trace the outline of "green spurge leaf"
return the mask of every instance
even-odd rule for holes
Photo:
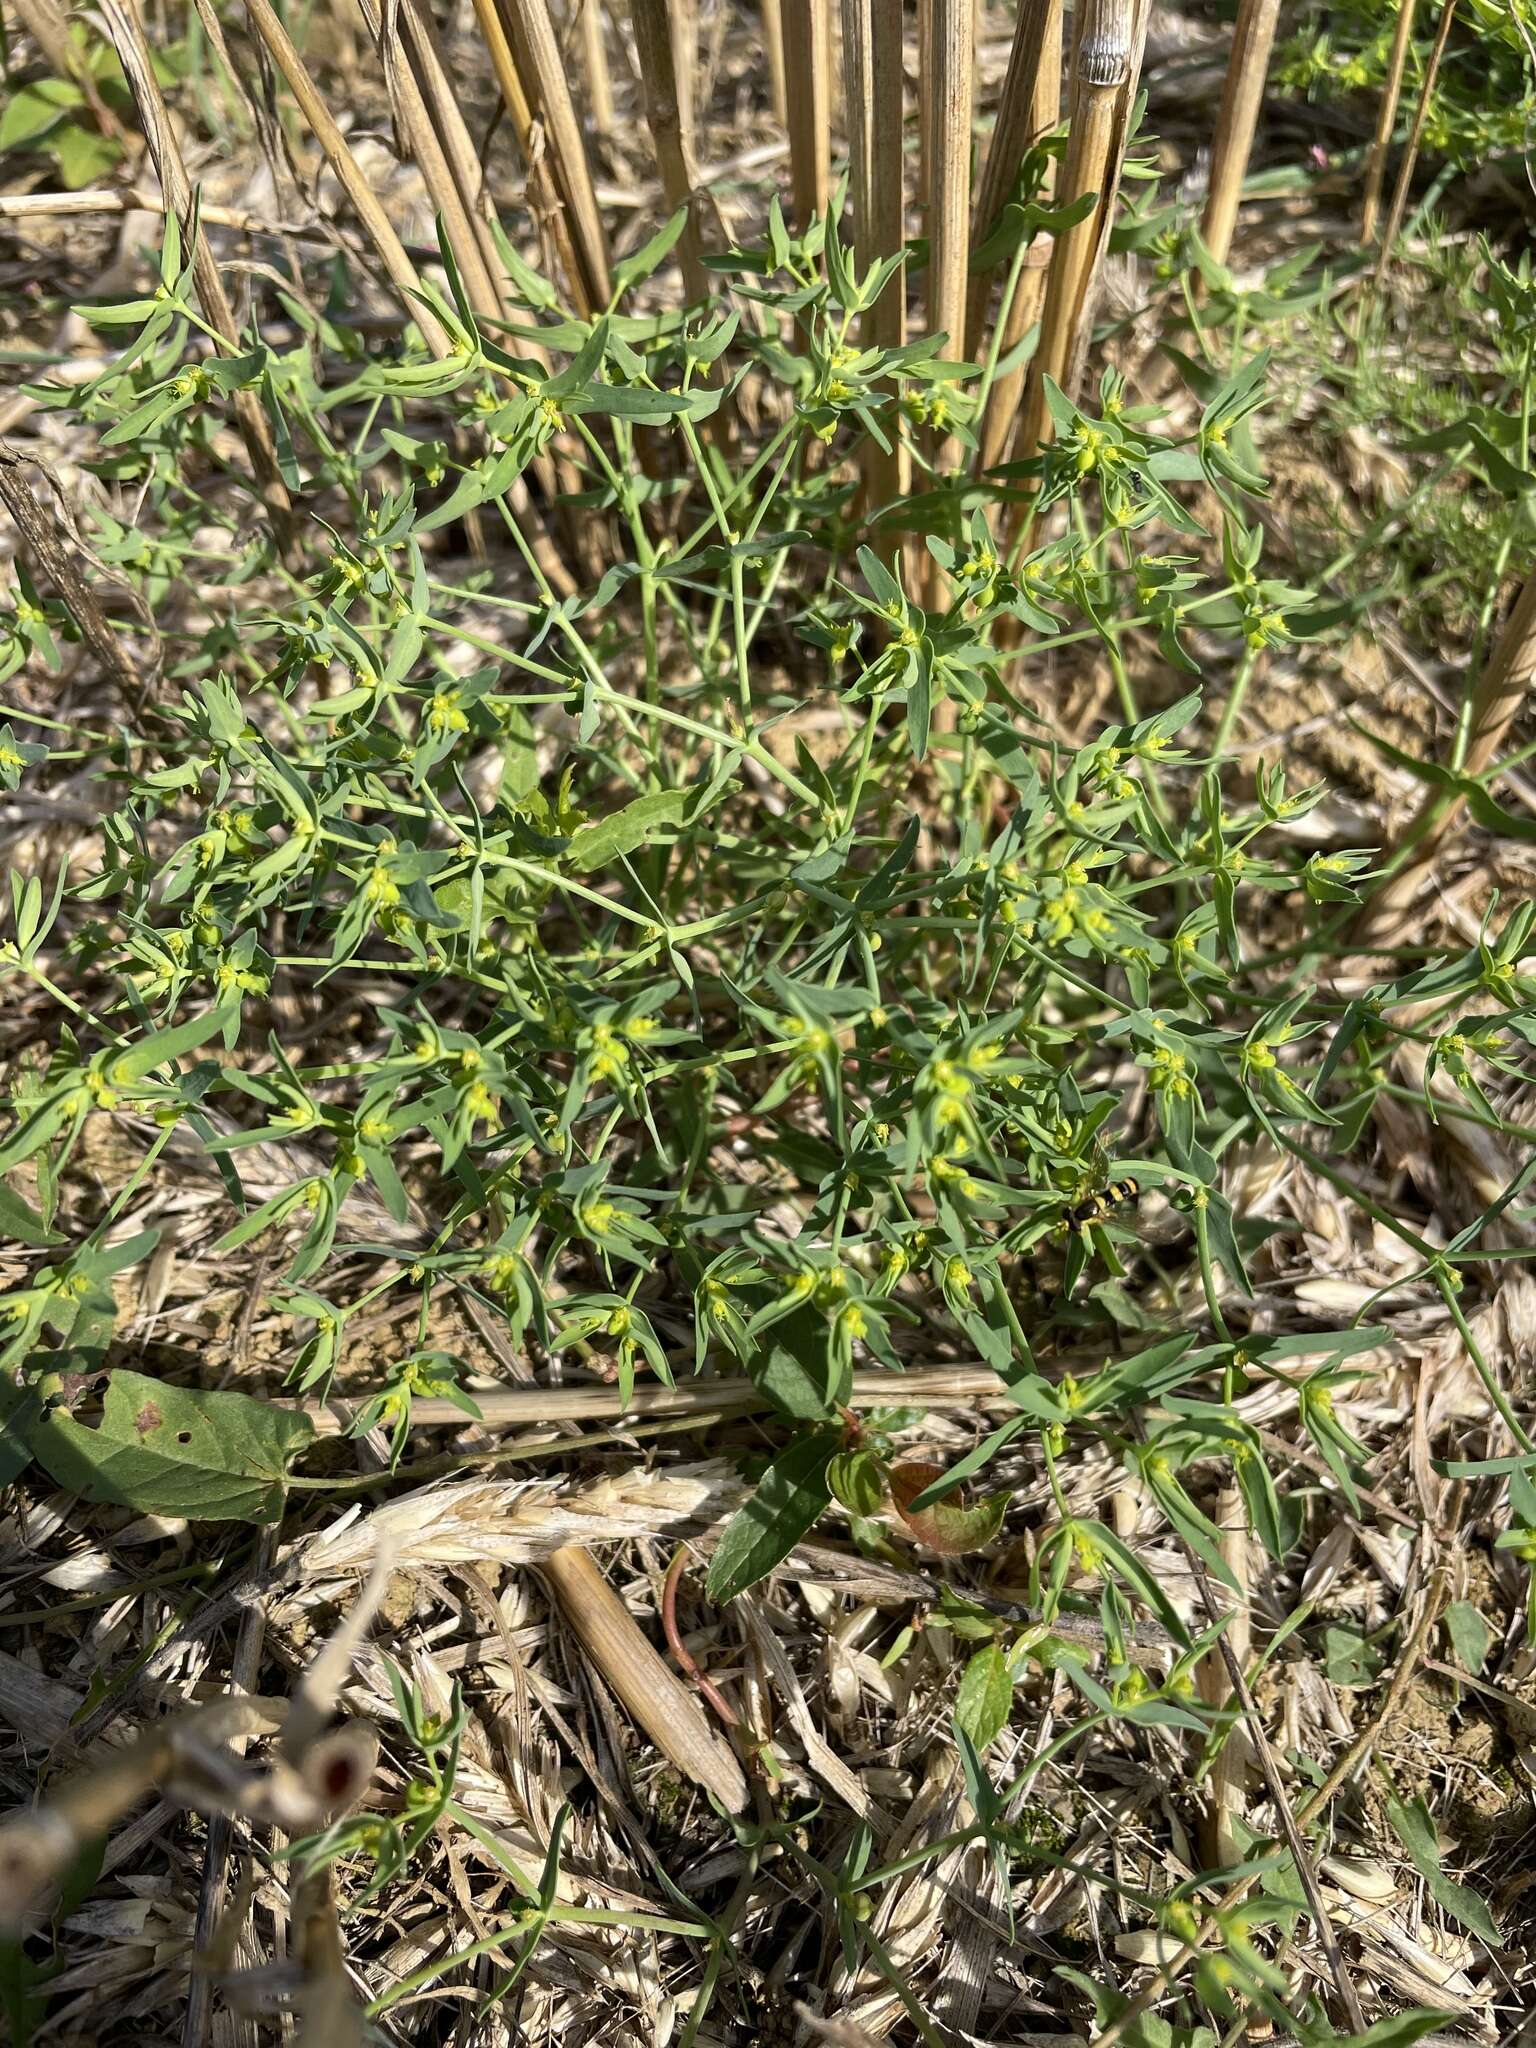
[[[675,789],[656,792],[637,798],[602,820],[575,833],[566,855],[573,866],[587,872],[646,846],[657,833],[682,823],[692,791]]]

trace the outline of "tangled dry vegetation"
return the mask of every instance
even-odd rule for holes
[[[1013,199],[1015,326],[976,295],[965,24],[951,3],[673,7],[667,66],[694,83],[675,123],[657,83],[665,9],[337,7],[288,16],[342,155],[283,58],[284,23],[252,1],[64,21],[51,0],[20,5],[16,75],[63,80],[83,138],[15,157],[0,203],[7,360],[0,493],[12,515],[5,859],[16,878],[1,1044],[17,1130],[53,1101],[59,1059],[115,1059],[35,1143],[0,1147],[0,1269],[30,1347],[9,1352],[0,1423],[0,2004],[13,2038],[47,2044],[608,2041],[1184,2047],[1360,2037],[1514,2042],[1532,2001],[1536,1657],[1528,1632],[1536,1239],[1526,1195],[1534,1114],[1520,1047],[1470,1044],[1476,1027],[1525,1013],[1530,536],[1488,515],[1460,609],[1408,614],[1375,574],[1440,501],[1423,495],[1430,456],[1408,453],[1359,381],[1471,379],[1493,408],[1510,389],[1505,356],[1421,309],[1441,288],[1407,242],[1364,298],[1353,256],[1363,178],[1389,216],[1387,250],[1424,223],[1391,190],[1429,48],[1372,150],[1373,107],[1264,104],[1251,207],[1207,206],[1212,130],[1258,111],[1274,9],[1243,6],[1237,59],[1226,22],[1156,9],[1137,52],[1148,97],[1129,230],[1107,254],[1002,181],[986,203]],[[578,360],[626,263],[680,202],[673,243],[636,270],[595,389],[678,399],[655,418],[608,401],[583,443],[574,385],[541,400],[516,478],[422,525],[419,586],[454,636],[400,729],[445,744],[409,779],[357,713],[399,591],[366,583],[402,478],[430,493],[475,470],[509,383],[478,407],[429,382],[466,355],[463,322]],[[798,234],[871,151],[862,254],[929,236],[914,332],[966,333],[988,404],[904,366],[906,461],[773,355],[769,197],[793,193]],[[1201,525],[1174,532],[1194,575],[1247,587],[1230,554],[1226,404],[1240,467],[1247,398],[1216,399],[1164,344],[1194,349],[1203,306],[1224,372],[1272,348],[1286,425],[1256,429],[1273,489],[1248,510],[1267,580],[1244,628],[1163,613],[1127,557],[1063,569],[1051,444],[1102,462],[1129,399],[1206,469],[1166,463]],[[1147,997],[1131,942],[1160,945],[1199,898],[1211,840],[1264,826],[1270,892],[1244,909],[1231,989],[1219,994],[1217,913],[1178,957],[1192,1016],[1239,1019],[1219,1139],[1181,1137],[1179,1070],[1127,1032]],[[238,953],[233,903],[265,888],[262,810],[241,845],[247,740],[306,773],[316,724],[361,762],[314,898],[265,896],[260,951]],[[93,314],[195,288],[218,359],[254,321],[270,382],[231,380],[194,438],[127,393],[117,351],[130,332]],[[1097,803],[1085,847],[1115,847],[1120,949],[1053,953],[1036,979],[998,907],[1064,819]],[[398,871],[381,827],[426,817],[459,852],[517,782],[520,838],[451,962],[442,870]],[[654,330],[692,292],[732,292],[764,345],[697,429]],[[1019,1031],[1032,1116],[1000,1185],[944,1148],[1000,1052],[982,1027]],[[1079,121],[1051,159],[1059,196],[1113,185],[1134,94],[1073,89]],[[435,1097],[375,1158],[348,1077],[446,1061],[457,1107]],[[1020,30],[1003,9],[975,14],[975,133],[1005,124]],[[223,833],[228,895],[199,900],[193,968],[149,943],[178,918],[175,863]],[[1096,311],[1101,369],[1125,380],[1090,418],[1051,396],[1018,347],[1040,315],[1039,348],[1073,390],[1073,356]],[[1038,582],[999,626],[987,518],[1032,535]],[[881,669],[986,612],[986,655],[951,657],[950,691]],[[795,453],[745,538],[711,496],[768,450]],[[78,1465],[84,1417],[128,1460],[173,1434],[148,1507],[99,1453]],[[227,1442],[210,1394],[258,1398],[210,1513],[200,1450]],[[1498,493],[1469,443],[1427,488],[1464,493],[1459,536]],[[1266,1020],[1307,999],[1294,1083],[1265,1078]],[[543,694],[449,696],[488,651]],[[870,1223],[848,1163],[920,1192]],[[499,981],[503,955],[551,964],[545,1009]],[[159,879],[132,908],[91,882],[144,856]],[[453,222],[466,141],[496,203]],[[1309,249],[1348,289],[1305,300],[1289,265]],[[904,1057],[923,1172],[890,1134]],[[1470,958],[1461,1009],[1408,984]],[[1063,632],[1112,586],[1132,623]],[[633,537],[644,574],[580,607]],[[1052,764],[1035,815],[1012,733]],[[74,1322],[39,1304],[55,1271],[79,1278]],[[810,1360],[766,1334],[822,1310]],[[1229,751],[1237,796],[1201,794],[1201,764]],[[325,404],[288,379],[290,361],[329,366]],[[890,1010],[911,1006],[898,1056],[870,1046]],[[807,1006],[867,971],[863,1008]],[[132,790],[139,846],[101,827]],[[1349,849],[1399,848],[1383,887]],[[198,219],[166,265],[164,211]],[[226,779],[177,781],[200,744]]]

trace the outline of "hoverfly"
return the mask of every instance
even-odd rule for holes
[[[1140,1192],[1139,1184],[1134,1177],[1126,1176],[1103,1186],[1070,1205],[1063,1213],[1060,1227],[1064,1230],[1087,1229],[1106,1220],[1114,1210],[1127,1206],[1137,1200]]]

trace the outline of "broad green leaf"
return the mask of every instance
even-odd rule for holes
[[[18,1386],[7,1374],[0,1374],[0,1488],[9,1485],[31,1463],[32,1453],[31,1439],[42,1411],[42,1401],[35,1385]]]
[[[785,1414],[799,1421],[816,1422],[831,1418],[833,1399],[846,1391],[840,1386],[829,1392],[829,1328],[825,1317],[813,1309],[802,1306],[761,1334],[767,1357],[752,1368],[753,1378],[766,1396]]]
[[[1013,1677],[1006,1655],[994,1642],[971,1656],[958,1688],[954,1719],[979,1753],[1006,1728],[1011,1709],[1013,1696]]]
[[[1388,2016],[1376,2022],[1361,2033],[1337,2037],[1329,2043],[1329,2048],[1410,2048],[1429,2032],[1453,2024],[1456,2015],[1448,2011],[1415,2009]]]
[[[709,1598],[722,1605],[763,1578],[782,1561],[813,1525],[831,1497],[826,1468],[840,1440],[840,1430],[822,1427],[808,1431],[782,1451],[765,1472],[752,1498],[733,1516],[721,1536],[710,1565],[707,1582]]]
[[[882,1465],[876,1453],[866,1448],[836,1453],[831,1460],[828,1469],[828,1481],[833,1496],[854,1516],[868,1520],[877,1516],[885,1502],[886,1489]]]
[[[7,1240],[33,1248],[43,1248],[63,1242],[59,1234],[50,1230],[42,1217],[0,1180],[0,1241]]]
[[[148,1512],[205,1520],[274,1521],[283,1511],[288,1459],[312,1439],[312,1426],[306,1417],[236,1392],[204,1392],[176,1387],[121,1368],[111,1374],[99,1422],[90,1427],[61,1410],[48,1415],[33,1430],[32,1452],[57,1483],[88,1502],[109,1502]]]
[[[154,1033],[113,1061],[109,1077],[116,1086],[129,1086],[141,1080],[156,1068],[192,1050],[217,1034],[225,1023],[228,1012],[216,1009]]]
[[[1382,1669],[1383,1659],[1381,1654],[1366,1636],[1354,1629],[1333,1624],[1324,1631],[1324,1668],[1329,1681],[1344,1688],[1359,1689],[1374,1684]]]
[[[630,256],[613,265],[612,284],[615,295],[622,294],[651,275],[665,259],[681,235],[688,219],[688,208],[686,204],[677,209],[660,229]]]

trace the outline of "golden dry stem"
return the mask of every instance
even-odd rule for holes
[[[1367,157],[1360,237],[1362,245],[1369,244],[1375,236],[1387,156],[1391,143],[1416,10],[1416,0],[1399,0],[1399,10],[1372,143]]]
[[[566,214],[586,302],[594,311],[605,305],[611,296],[608,248],[566,70],[546,0],[501,0],[501,9],[520,74],[526,80],[531,110],[543,127],[546,151]]]
[[[789,117],[784,24],[781,0],[761,0],[760,11],[761,30],[768,66],[770,102],[776,121],[787,130]]]
[[[901,0],[842,0],[844,106],[848,138],[854,257],[861,274],[878,259],[898,253],[903,248],[905,217]],[[905,447],[893,436],[889,452],[869,440],[861,452],[861,500],[867,512],[892,502],[906,490],[908,466]],[[905,340],[905,280],[899,273],[863,320],[863,340],[869,345],[895,349]]]
[[[926,195],[930,250],[928,285],[928,331],[947,335],[946,354],[953,359],[963,353],[970,221],[970,177],[974,55],[973,44],[974,0],[932,0],[930,38],[926,58],[932,130]],[[936,460],[941,471],[957,468],[963,444],[952,435],[943,440]]]
[[[678,248],[688,298],[696,302],[709,296],[709,280],[703,264],[695,193],[698,181],[694,162],[692,109],[679,98],[672,28],[666,0],[631,0],[631,16],[645,107],[667,206],[671,211],[686,205],[689,214]]]
[[[979,468],[986,469],[1005,459],[1010,441],[1019,425],[1020,403],[1030,371],[1025,363],[997,375],[990,392],[979,430]],[[1053,243],[1043,238],[1032,246],[1010,303],[1003,313],[998,350],[1000,362],[1019,346],[1040,316]],[[1053,3],[1047,9],[1033,96],[1030,135],[1032,140],[1057,128],[1061,117],[1062,52],[1062,7]],[[1055,166],[1050,169],[1044,195],[1048,197],[1056,188]]]
[[[595,133],[602,136],[610,134],[614,127],[614,108],[611,71],[608,58],[601,0],[577,0],[582,58],[588,115]]]
[[[1224,265],[1228,258],[1260,110],[1279,14],[1279,0],[1240,0],[1215,136],[1209,189],[1201,225],[1202,238],[1215,260]]]
[[[801,230],[825,212],[830,196],[832,74],[830,0],[782,0],[780,60],[785,82],[788,132],[791,152],[792,223]]]
[[[476,1398],[486,1428],[528,1427],[553,1422],[725,1414],[770,1406],[756,1382],[743,1377],[683,1381],[674,1386],[638,1383],[625,1404],[617,1387],[597,1384],[506,1387],[477,1391]],[[997,1389],[996,1373],[985,1365],[909,1369],[897,1377],[882,1368],[855,1371],[846,1403],[854,1409],[895,1405],[917,1407],[967,1406]],[[418,1397],[411,1406],[412,1427],[465,1427],[464,1410],[442,1397]],[[302,1403],[317,1434],[336,1434],[347,1427],[351,1410],[346,1403]],[[361,1392],[353,1397],[360,1407],[369,1396]]]
[[[461,192],[450,167],[401,32],[403,9],[382,10],[378,0],[360,0],[363,17],[379,60],[397,132],[419,168],[477,318],[493,321],[506,312]]]
[[[587,295],[586,282],[544,146],[543,131],[536,121],[504,21],[495,0],[473,0],[475,15],[526,170],[528,198],[549,267],[565,277],[577,312],[588,318],[596,310]]]
[[[1059,100],[1059,83],[1047,94],[1042,90],[1050,49],[1054,46],[1057,72],[1060,64],[1060,0],[1021,0],[1014,26],[1008,64],[975,195],[972,226],[972,250],[967,287],[964,353],[969,360],[979,360],[983,351],[988,300],[996,270],[980,267],[974,254],[993,232],[1003,207],[1015,189],[1025,153],[1045,128],[1055,125]],[[1051,110],[1043,122],[1040,116],[1047,99]]]
[[[239,354],[238,327],[216,262],[195,216],[194,194],[142,26],[130,0],[103,0],[101,15],[124,72],[159,182],[181,231],[184,247],[192,260],[193,282],[205,316],[232,354]],[[292,558],[297,544],[290,497],[280,471],[271,426],[255,391],[241,388],[232,394],[233,410],[282,555]]]
[[[1413,120],[1400,165],[1376,266],[1376,282],[1380,283],[1391,260],[1404,221],[1414,173],[1430,106],[1457,9],[1457,0],[1444,0],[1431,54],[1421,86]]]
[[[1055,238],[1046,286],[1039,343],[1032,366],[1015,457],[1033,456],[1051,435],[1044,379],[1070,391],[1090,287],[1114,211],[1127,126],[1139,70],[1140,42],[1133,0],[1087,0],[1074,56],[1069,143],[1058,195],[1061,205],[1069,206],[1088,194],[1098,195],[1092,212]]]

